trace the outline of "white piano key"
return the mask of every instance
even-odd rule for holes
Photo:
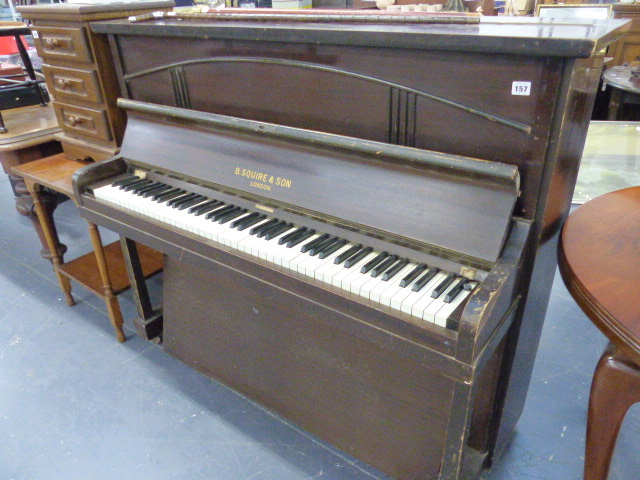
[[[334,259],[341,253],[347,250],[354,244],[347,244],[323,259],[320,259],[317,255],[304,262],[299,265],[298,271],[308,276],[315,278],[315,271],[323,266],[328,265],[334,265]]]
[[[416,263],[410,262],[388,281],[383,281],[383,274],[373,278],[370,271],[365,274],[360,272],[361,267],[379,255],[380,251],[372,251],[349,269],[344,266],[344,262],[338,265],[334,264],[335,258],[352,247],[354,243],[348,243],[322,260],[319,255],[311,256],[309,252],[301,252],[302,246],[312,242],[324,234],[316,233],[292,248],[278,244],[278,239],[298,230],[300,226],[292,226],[270,240],[249,233],[252,229],[268,223],[273,218],[266,218],[246,229],[241,231],[231,225],[253,213],[247,212],[223,224],[205,218],[207,214],[218,212],[230,205],[225,203],[201,215],[196,215],[188,210],[210,201],[206,198],[183,209],[168,205],[168,201],[158,201],[111,185],[106,185],[93,191],[97,199],[114,204],[210,240],[265,260],[360,296],[380,306],[404,312],[424,321],[446,326],[447,320],[456,308],[468,298],[470,291],[464,290],[450,303],[445,303],[443,299],[456,282],[449,286],[438,299],[431,299],[431,293],[447,274],[441,271],[417,293],[412,291],[413,284],[420,279],[420,275],[405,287],[400,287],[401,280],[416,267]]]
[[[455,287],[456,282],[454,281],[437,298],[433,299],[432,301],[424,311],[423,314],[423,320],[426,322],[435,323],[435,316],[440,309],[445,305],[444,299],[447,293]]]
[[[410,273],[418,264],[413,263],[409,263],[401,270],[391,279],[387,282],[388,286],[381,292],[379,297],[377,300],[380,304],[384,306],[389,307],[391,302],[391,298],[397,293],[401,291],[411,290],[409,287],[400,287],[400,283],[404,277]]]
[[[411,313],[414,317],[418,318],[422,318],[427,307],[431,304],[434,299],[431,297],[431,293],[436,286],[445,278],[446,274],[441,272],[437,275],[422,289],[426,290],[425,294],[413,305]]]
[[[439,326],[446,327],[447,321],[456,309],[469,295],[473,289],[477,286],[477,282],[469,282],[469,290],[464,289],[454,298],[452,302],[444,304],[437,312],[434,316],[433,322]]]
[[[426,295],[430,298],[430,293],[437,283],[444,277],[444,273],[440,272],[433,277],[419,292],[413,292],[405,298],[402,302],[400,310],[405,313],[411,314],[414,306],[416,302]],[[422,313],[420,313],[420,320],[422,317]]]

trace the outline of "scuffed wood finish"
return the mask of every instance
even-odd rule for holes
[[[585,313],[624,354],[636,363],[640,364],[640,260],[640,187],[632,187],[597,197],[572,212],[563,229],[559,257],[561,272],[569,290]]]
[[[251,21],[164,20],[135,23],[120,21],[92,23],[92,30],[109,35],[122,92],[130,99],[162,105],[157,113],[168,128],[178,123],[176,142],[195,154],[186,156],[168,148],[153,149],[153,158],[138,148],[110,163],[85,169],[76,178],[75,187],[84,217],[164,252],[170,259],[165,285],[167,350],[393,476],[403,479],[476,479],[508,441],[524,403],[555,268],[557,235],[568,210],[602,63],[603,47],[620,36],[620,21],[559,24],[537,19],[482,19],[478,25],[392,25],[376,23],[265,21],[253,17]],[[248,209],[268,199],[276,217],[385,250],[390,249],[449,271],[462,272],[472,264],[480,281],[453,328],[425,325],[246,255],[96,200],[90,193],[93,183],[142,165],[150,178],[204,194],[213,186],[221,199]],[[368,192],[359,184],[355,196],[336,188],[313,200],[264,195],[230,179],[219,150],[241,143],[244,134],[232,129],[206,149],[200,144],[208,129],[166,106],[212,113],[264,125],[250,134],[258,148],[224,152],[229,165],[244,161],[298,167],[303,163],[297,156],[317,147],[314,171],[326,175],[318,184],[341,172],[323,172],[321,165],[345,156],[344,144],[328,146],[316,140],[326,134],[348,137],[355,147],[382,145],[380,158],[395,180],[406,165],[390,152],[406,152],[450,159],[469,156],[488,168],[516,168],[521,181],[508,236],[496,261],[473,262],[455,237],[434,247],[428,234],[406,242],[415,226],[387,231],[371,227],[399,221],[374,216],[389,216],[389,210],[366,212],[362,205],[379,205],[377,198],[391,197],[399,213],[403,207],[400,182]],[[307,144],[284,155],[273,142],[269,125],[302,129]],[[488,188],[491,176],[471,174],[468,169],[439,170],[438,174],[451,179],[448,188],[467,192],[468,180]],[[296,399],[292,391],[306,388],[306,366],[323,388],[316,395],[337,398],[336,403]],[[342,196],[350,208],[346,219],[325,213],[334,200],[326,195]],[[456,201],[433,226],[467,218]],[[407,454],[379,445],[382,425]],[[531,81],[529,95],[514,95],[514,82]],[[378,174],[362,162],[362,183]],[[337,435],[326,427],[341,419]],[[221,358],[209,353],[219,348],[226,353]],[[388,372],[407,378],[406,386]],[[195,277],[207,279],[205,287]],[[353,346],[353,359],[346,353]]]

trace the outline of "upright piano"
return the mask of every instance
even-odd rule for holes
[[[94,31],[108,35],[125,99],[118,101],[129,117],[120,156],[85,167],[73,181],[82,216],[166,254],[163,293],[163,346],[174,356],[393,477],[404,480],[476,478],[506,444],[523,407],[555,269],[557,233],[568,211],[606,45],[620,36],[623,22],[573,20],[312,13],[222,11],[217,13],[175,14],[91,24]]]

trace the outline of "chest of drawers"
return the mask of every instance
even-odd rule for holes
[[[106,36],[93,33],[88,22],[121,18],[148,12],[172,9],[173,0],[152,1],[106,4],[49,4],[18,7],[22,17],[30,22],[37,51],[43,59],[43,70],[49,91],[53,98],[53,106],[62,132],[59,137],[66,155],[71,158],[82,159],[90,158],[97,161],[112,157],[118,152],[125,126],[125,117],[116,105],[120,90]]]

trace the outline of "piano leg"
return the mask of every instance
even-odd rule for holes
[[[137,331],[140,336],[156,343],[160,343],[162,334],[163,320],[162,311],[153,310],[146,285],[142,268],[135,241],[128,238],[121,236],[120,239],[122,251],[129,278],[134,299],[138,313],[138,317],[133,320]]]

